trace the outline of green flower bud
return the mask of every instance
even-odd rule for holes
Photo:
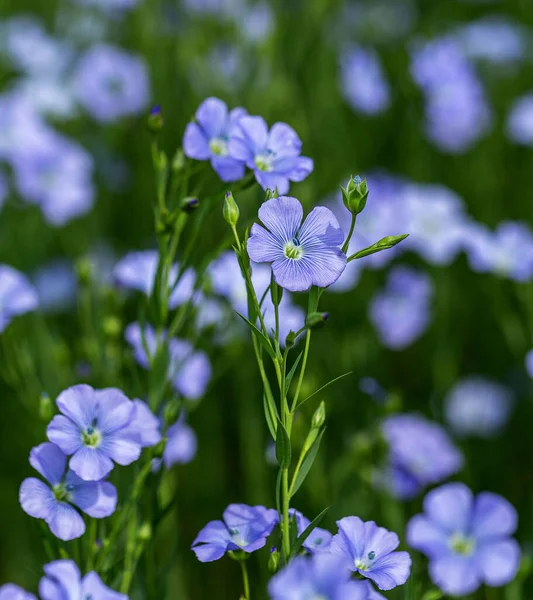
[[[162,439],[153,449],[153,457],[156,458],[160,458],[163,456],[166,445],[166,439]]]
[[[199,199],[195,197],[186,197],[182,200],[181,205],[181,210],[189,214],[195,211],[199,206]]]
[[[285,347],[288,349],[293,347],[295,343],[296,333],[297,332],[291,331],[290,331],[286,338],[285,343]]]
[[[180,147],[176,152],[172,160],[171,168],[174,173],[178,173],[183,170],[186,162],[186,159],[182,149]]]
[[[160,105],[155,105],[151,110],[147,120],[147,127],[151,133],[156,134],[162,129],[164,122],[162,114]]]
[[[344,205],[351,213],[356,215],[362,212],[365,208],[369,192],[366,179],[362,180],[358,175],[354,177],[351,177],[346,188],[341,187],[341,191]]]
[[[309,432],[304,442],[302,449],[302,453],[305,454],[310,450],[317,437],[318,437],[319,431],[318,429],[312,427]]]
[[[329,314],[326,312],[323,313],[317,312],[307,315],[305,322],[305,326],[309,329],[317,329],[323,327],[329,318]]]
[[[150,540],[152,537],[152,528],[150,523],[146,522],[141,525],[141,526],[138,531],[137,536],[138,540],[145,542]]]
[[[80,284],[85,285],[91,282],[92,276],[92,265],[88,257],[84,257],[79,259],[76,263],[75,268]]]
[[[239,219],[240,212],[237,204],[231,192],[227,192],[225,196],[223,210],[223,216],[225,220],[231,227],[235,227]]]
[[[53,408],[51,400],[47,393],[43,392],[40,397],[39,404],[39,417],[43,422],[48,423],[51,419],[53,415]]]
[[[280,554],[276,547],[272,547],[268,561],[267,566],[268,572],[273,575],[277,572],[279,568]]]
[[[325,421],[326,416],[326,412],[325,405],[324,401],[321,401],[320,405],[316,410],[313,416],[312,421],[312,427],[315,429],[320,429],[323,425]]]
[[[170,425],[174,424],[178,417],[180,410],[180,404],[176,398],[172,398],[171,400],[166,403],[163,413],[163,418],[166,424]]]
[[[104,319],[102,325],[102,329],[105,335],[112,338],[116,338],[120,336],[122,329],[122,323],[120,319],[113,316],[109,316]]]

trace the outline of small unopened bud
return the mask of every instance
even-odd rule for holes
[[[165,450],[166,444],[166,439],[162,439],[153,449],[153,455],[154,459],[160,459],[163,455]]]
[[[195,197],[185,197],[182,201],[181,205],[181,209],[183,212],[190,213],[194,212],[199,206],[199,199]]]
[[[288,349],[293,347],[295,343],[296,336],[296,332],[292,331],[290,331],[286,338],[285,343],[285,347]]]
[[[366,180],[362,180],[358,175],[354,177],[351,177],[346,188],[341,187],[341,191],[344,205],[351,213],[356,215],[362,212],[365,208],[369,192]]]
[[[83,257],[78,260],[75,266],[76,273],[80,284],[84,285],[88,284],[91,280],[92,276],[92,265],[90,261],[87,257]]]
[[[163,413],[163,418],[166,424],[170,425],[174,424],[178,417],[180,410],[179,402],[174,398],[166,403]]]
[[[277,187],[273,190],[267,187],[265,200],[269,200],[273,198],[277,198],[279,197],[279,193]]]
[[[273,575],[277,572],[279,568],[280,554],[276,547],[272,547],[270,551],[270,555],[268,561],[267,568],[269,573]]]
[[[105,335],[111,338],[116,338],[120,336],[122,329],[122,324],[121,320],[113,316],[109,316],[104,319],[102,324],[102,328]]]
[[[164,122],[160,105],[155,105],[151,110],[147,120],[147,126],[150,132],[156,134],[163,128]]]
[[[53,413],[53,409],[51,400],[48,394],[43,392],[40,397],[39,404],[39,417],[43,422],[47,423],[51,420]]]
[[[138,540],[143,541],[145,542],[150,540],[152,537],[152,528],[150,523],[146,522],[141,525],[141,526],[138,531],[137,536]]]
[[[174,173],[178,173],[178,172],[182,171],[185,165],[186,159],[182,149],[180,147],[176,152],[172,160],[171,168]]]
[[[240,212],[237,204],[231,192],[227,192],[225,196],[223,210],[223,216],[225,220],[231,227],[235,227],[239,219]]]
[[[305,325],[309,329],[317,329],[323,327],[329,318],[329,314],[326,312],[323,313],[317,312],[309,314],[306,318]]]
[[[325,421],[326,416],[326,412],[325,405],[324,401],[321,401],[320,405],[316,410],[313,416],[312,421],[312,427],[315,429],[320,429],[323,425]]]

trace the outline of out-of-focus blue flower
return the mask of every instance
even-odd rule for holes
[[[431,319],[431,301],[433,293],[433,285],[429,275],[405,266],[398,266],[391,270],[388,277],[385,289],[375,295],[372,300],[369,312],[370,319],[377,331],[381,341],[386,347],[397,350],[405,348],[418,339],[426,331]]]
[[[369,48],[355,47],[349,47],[343,53],[340,60],[340,85],[343,96],[354,110],[360,112],[371,115],[381,113],[390,107],[390,91],[379,56],[375,50]]]
[[[271,262],[275,281],[282,287],[290,291],[307,291],[313,285],[326,288],[337,280],[346,266],[346,257],[339,247],[344,242],[344,235],[333,213],[327,207],[315,207],[302,224],[303,210],[301,203],[295,198],[283,196],[267,201],[259,208],[259,217],[266,228],[256,224],[252,226],[250,238],[247,243],[247,250],[250,257],[254,262]]]
[[[88,6],[95,6],[102,9],[109,10],[128,10],[134,7],[138,4],[140,0],[73,0],[78,4]]]
[[[130,252],[117,263],[113,270],[113,278],[117,285],[127,289],[134,289],[142,292],[148,297],[152,296],[159,260],[159,256],[157,250],[140,251]],[[169,271],[168,284],[172,289],[169,299],[169,308],[173,309],[187,302],[193,294],[196,278],[194,271],[190,268],[184,271],[176,285],[176,281],[179,274],[179,265],[175,262]]]
[[[311,553],[316,553],[329,552],[331,542],[333,535],[328,531],[322,528],[316,527],[312,531],[303,544],[303,547]],[[296,520],[297,531],[299,536],[304,532],[311,523],[301,512],[291,508],[289,515]]]
[[[528,146],[533,146],[533,93],[528,93],[515,100],[508,115],[506,125],[507,136],[515,143]]]
[[[426,486],[440,482],[461,470],[464,460],[461,451],[455,447],[444,429],[438,424],[427,420],[417,415],[407,414],[397,414],[389,417],[383,421],[382,431],[389,448],[388,467],[381,481],[395,497],[405,500],[415,497]]]
[[[275,23],[273,10],[269,3],[265,2],[261,2],[250,5],[246,5],[240,10],[236,11],[235,18],[237,28],[243,37],[250,42],[255,43],[260,43],[270,36],[274,28]]]
[[[17,95],[21,100],[30,104],[37,113],[46,117],[50,117],[56,120],[63,120],[75,117],[77,114],[77,105],[75,100],[70,82],[59,78],[47,78],[43,76],[36,76],[19,79],[12,89],[12,93]]]
[[[7,584],[0,586],[0,600],[37,600],[35,596],[14,584]]]
[[[517,542],[510,537],[516,529],[518,516],[513,506],[506,499],[490,492],[482,492],[474,498],[470,489],[462,483],[450,483],[428,493],[424,500],[424,514],[416,515],[410,520],[407,529],[407,538],[410,545],[430,558],[429,573],[433,582],[448,595],[459,596],[471,594],[484,583],[490,586],[502,586],[513,580],[519,568],[521,551]]]
[[[2,171],[0,171],[0,211],[9,193],[9,189],[7,181]]]
[[[333,538],[331,544],[331,553],[342,557],[345,561],[346,567],[373,581],[380,590],[389,590],[399,585],[403,585],[409,577],[411,564],[411,559],[408,553],[403,551],[395,552],[400,542],[396,534],[376,525],[374,521],[364,522],[359,517],[345,517],[337,522],[340,531]]]
[[[183,4],[190,12],[205,15],[211,15],[221,17],[230,17],[235,16],[236,12],[244,8],[242,0],[184,0]]]
[[[141,451],[141,445],[131,425],[135,415],[135,404],[116,388],[96,390],[84,383],[69,388],[61,393],[56,400],[57,406],[62,414],[55,416],[47,427],[47,438],[57,445],[67,456],[71,456],[68,466],[85,481],[98,481],[107,476],[113,468],[115,463],[127,466],[139,458]]]
[[[44,566],[45,577],[39,582],[39,593],[42,600],[85,600],[89,599],[94,600],[128,600],[127,596],[119,593],[105,586],[96,572],[92,571],[82,577],[77,565],[72,560],[58,560]]]
[[[192,545],[192,549],[200,562],[209,562],[219,559],[228,551],[242,550],[249,553],[264,547],[267,538],[272,532],[278,521],[278,514],[276,510],[266,508],[262,506],[250,506],[242,504],[230,504],[223,514],[223,520],[210,521],[199,533]]]
[[[197,451],[197,437],[193,429],[185,421],[185,415],[183,412],[176,423],[169,428],[166,434],[167,440],[163,456],[163,460],[166,468],[168,469],[177,464],[187,464],[193,460]]]
[[[8,265],[0,264],[0,333],[4,330],[15,316],[34,311],[38,306],[38,297],[36,289],[23,274]]]
[[[415,47],[412,53],[411,74],[426,96],[426,136],[443,151],[453,154],[465,152],[473,146],[475,142],[489,130],[492,119],[491,111],[487,102],[482,85],[473,67],[461,50],[457,41],[449,37],[443,37]]]
[[[44,312],[61,312],[69,310],[75,303],[77,288],[77,277],[72,265],[69,261],[59,259],[51,262],[38,269],[33,275],[32,279],[34,283],[38,296],[40,309]]]
[[[265,189],[277,189],[280,195],[286,194],[289,189],[289,182],[299,182],[305,179],[313,170],[313,161],[309,158],[300,155],[302,143],[295,131],[288,125],[284,123],[275,123],[269,131],[265,120],[258,116],[245,116],[239,120],[238,127],[229,142],[229,153],[235,159],[245,162],[248,167],[253,170],[257,181]]]
[[[67,541],[80,537],[86,530],[84,520],[72,505],[94,518],[104,518],[114,513],[117,501],[117,490],[111,483],[104,481],[83,481],[74,472],[67,468],[67,457],[54,443],[44,443],[32,449],[29,461],[33,468],[37,470],[49,485],[34,477],[27,478],[22,483],[19,496],[20,503],[24,511],[31,516],[45,521],[54,535],[62,540]]]
[[[342,558],[328,554],[320,554],[310,558],[302,557],[297,557],[271,579],[268,590],[271,600],[305,600],[309,599],[332,600],[376,600],[384,598],[372,589],[370,583],[365,581],[350,581],[350,570],[346,568],[346,563]]]
[[[245,166],[244,161],[235,159],[229,155],[229,144],[236,131],[241,118],[247,114],[243,108],[236,108],[229,112],[225,103],[220,99],[212,97],[206,99],[199,107],[195,115],[195,121],[188,124],[185,130],[183,141],[183,149],[186,156],[198,160],[210,160],[212,166],[223,182],[238,181],[244,176]]]
[[[31,146],[13,156],[13,164],[16,189],[27,202],[38,205],[47,221],[54,226],[62,226],[72,219],[87,213],[92,206],[94,198],[94,190],[92,182],[93,159],[86,150],[71,140],[54,132],[48,131]]]
[[[521,282],[530,280],[533,275],[533,233],[526,223],[510,221],[504,221],[492,232],[482,224],[472,224],[468,229],[465,243],[470,267],[476,272],[489,272]]]
[[[404,185],[402,192],[403,197],[402,206],[405,216],[405,231],[409,233],[409,237],[402,242],[403,249],[410,249],[416,252],[428,262],[435,265],[449,265],[465,245],[465,234],[468,229],[469,219],[465,212],[461,198],[448,188],[438,185],[413,184]]]
[[[445,412],[447,421],[456,434],[463,436],[478,436],[488,438],[495,436],[503,429],[509,418],[513,404],[513,398],[511,392],[504,386],[484,378],[476,376],[471,376],[461,380],[451,389],[445,400]]]
[[[109,45],[101,43],[92,47],[83,55],[76,66],[73,78],[74,92],[79,102],[83,107],[95,120],[107,123],[112,122],[124,117],[138,114],[146,108],[150,99],[150,88],[147,69],[144,62],[141,58]]]
[[[527,31],[515,24],[500,17],[487,17],[465,25],[456,30],[455,34],[467,56],[474,59],[480,59],[496,64],[505,64],[519,61],[523,58],[526,49]]]
[[[533,350],[530,350],[527,354],[525,360],[525,365],[527,373],[528,373],[529,377],[533,379]]]
[[[204,352],[195,350],[188,341],[172,338],[167,342],[168,354],[168,366],[167,377],[176,391],[189,400],[196,400],[203,396],[211,377],[211,367],[208,358]],[[148,370],[155,355],[158,342],[156,333],[150,325],[145,325],[144,331],[139,323],[132,323],[126,328],[125,335],[126,340],[133,349],[135,358],[139,365]],[[163,332],[163,341],[166,337],[166,332]]]

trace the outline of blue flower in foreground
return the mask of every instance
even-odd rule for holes
[[[331,543],[331,552],[344,558],[346,566],[351,570],[357,572],[364,577],[371,579],[380,590],[389,590],[406,582],[410,573],[411,559],[408,553],[403,551],[394,552],[400,542],[396,534],[376,525],[374,521],[364,522],[359,517],[346,517],[337,522],[340,532],[334,536]]]
[[[424,487],[439,482],[461,470],[464,460],[462,453],[453,443],[445,431],[440,425],[417,415],[407,414],[398,414],[389,417],[383,421],[382,431],[389,447],[389,467],[385,473],[384,482],[391,493],[399,499],[409,499],[421,492]]]
[[[206,99],[199,107],[195,115],[195,121],[188,124],[185,130],[183,141],[183,150],[186,156],[198,160],[210,160],[212,166],[223,182],[237,181],[244,176],[245,166],[244,161],[233,158],[229,153],[229,143],[236,131],[240,119],[248,113],[242,108],[236,108],[229,112],[225,103],[220,99],[212,97]]]
[[[117,491],[111,483],[104,481],[92,482],[82,481],[71,469],[66,469],[67,458],[54,443],[43,443],[31,450],[29,462],[50,485],[47,485],[40,480],[32,477],[24,480],[20,489],[19,500],[24,511],[31,516],[45,520],[54,535],[62,540],[67,541],[80,537],[86,530],[84,520],[72,505],[76,506],[85,513],[94,518],[104,518],[114,513],[117,501]]]
[[[159,261],[159,253],[155,250],[140,251],[130,252],[117,263],[113,270],[113,280],[121,287],[128,289],[133,289],[143,292],[147,297],[151,296],[155,282]],[[196,277],[193,268],[185,269],[178,282],[179,265],[175,262],[170,269],[168,277],[168,284],[172,289],[169,299],[169,308],[173,309],[187,302],[193,294]]]
[[[269,131],[266,122],[259,116],[244,116],[239,122],[237,130],[229,142],[229,153],[235,159],[245,162],[248,167],[253,170],[257,181],[265,190],[269,188],[273,190],[277,188],[279,194],[286,194],[289,189],[289,181],[298,182],[303,180],[313,171],[313,162],[309,157],[300,156],[302,143],[295,131],[285,123],[275,123]]]
[[[188,341],[173,338],[168,341],[167,349],[168,353],[168,364],[167,377],[176,391],[184,397],[190,400],[196,400],[204,395],[211,376],[211,368],[209,360],[204,352],[195,350]],[[143,332],[139,323],[132,323],[126,328],[125,335],[126,340],[133,349],[135,358],[139,365],[148,370],[157,348],[157,338],[156,333],[150,325],[145,325]]]
[[[302,224],[303,214],[302,204],[295,198],[282,196],[267,201],[259,208],[259,217],[267,229],[257,224],[253,224],[247,246],[248,253],[253,262],[271,262],[275,281],[282,287],[290,291],[308,291],[312,285],[325,288],[337,280],[346,267],[346,257],[340,248],[344,240],[344,235],[334,215],[327,207],[315,207]]]
[[[218,520],[208,523],[199,533],[192,545],[192,549],[201,562],[209,562],[219,559],[228,551],[242,550],[249,553],[265,546],[267,538],[272,532],[278,521],[278,514],[276,510],[258,506],[250,506],[242,504],[230,504],[223,514],[223,521]]]
[[[193,429],[185,421],[185,414],[182,413],[177,422],[170,427],[166,434],[167,439],[163,456],[163,460],[166,468],[168,469],[177,464],[186,464],[192,461],[196,454],[197,448],[197,438]]]
[[[62,414],[54,417],[46,430],[48,439],[59,446],[66,455],[71,457],[68,465],[78,476],[87,481],[97,481],[107,476],[114,466],[114,462],[121,465],[129,465],[140,457],[141,444],[131,424],[135,416],[135,404],[116,388],[94,389],[87,385],[81,384],[69,388],[61,393],[56,400],[57,406]]]
[[[99,44],[89,49],[82,57],[76,67],[73,77],[74,91],[79,102],[88,113],[96,120],[106,123],[114,121],[122,117],[137,114],[144,110],[148,103],[150,98],[148,75],[144,61],[140,58],[107,44]]]
[[[70,560],[58,560],[44,566],[45,577],[41,579],[39,586],[39,593],[42,600],[128,600],[127,596],[114,591],[104,584],[96,572],[92,571],[82,577],[76,564]]]
[[[15,269],[7,265],[0,264],[0,333],[4,330],[15,316],[35,310],[38,306],[38,297],[37,292],[34,287],[24,275]]]
[[[311,558],[297,557],[271,579],[268,590],[271,600],[377,600],[384,597],[372,590],[371,583],[364,581],[350,581],[351,571],[346,567],[346,563],[342,558],[327,554],[322,554]]]
[[[450,483],[428,493],[424,500],[424,514],[416,515],[408,522],[407,537],[410,545],[430,558],[429,573],[432,581],[448,595],[459,596],[471,594],[484,583],[490,586],[502,586],[513,580],[519,568],[521,551],[518,543],[510,537],[517,528],[517,513],[513,506],[501,496],[488,492],[482,492],[474,498],[470,489],[462,483]]]
[[[37,600],[36,597],[18,586],[13,584],[6,584],[1,586],[0,587],[0,600]]]
[[[527,146],[533,146],[533,91],[515,100],[507,117],[506,127],[508,137],[515,143]]]
[[[333,535],[328,531],[322,528],[316,527],[311,532],[303,544],[303,547],[310,552],[315,553],[327,552],[330,550],[330,546]],[[305,531],[310,524],[310,521],[301,512],[291,508],[290,514],[296,521],[297,531],[299,536]]]

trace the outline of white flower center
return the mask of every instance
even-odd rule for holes
[[[92,448],[96,448],[100,445],[102,438],[101,433],[96,429],[94,425],[88,427],[85,431],[82,432],[82,441],[85,446]]]
[[[300,260],[304,253],[303,247],[297,237],[295,237],[290,241],[285,243],[284,248],[284,256],[292,260]]]
[[[449,539],[449,545],[452,550],[456,553],[463,556],[468,556],[472,554],[475,548],[475,540],[459,532],[455,532]]]
[[[372,565],[372,563],[375,559],[376,555],[375,551],[369,551],[366,557],[361,557],[354,560],[354,565],[358,570],[363,571],[367,571]]]
[[[268,149],[265,153],[259,154],[255,156],[254,160],[255,164],[259,170],[264,172],[268,172],[272,171],[273,167],[273,163],[274,153]]]
[[[212,153],[217,156],[227,156],[228,152],[228,146],[227,142],[224,138],[220,137],[210,139],[209,146]]]

